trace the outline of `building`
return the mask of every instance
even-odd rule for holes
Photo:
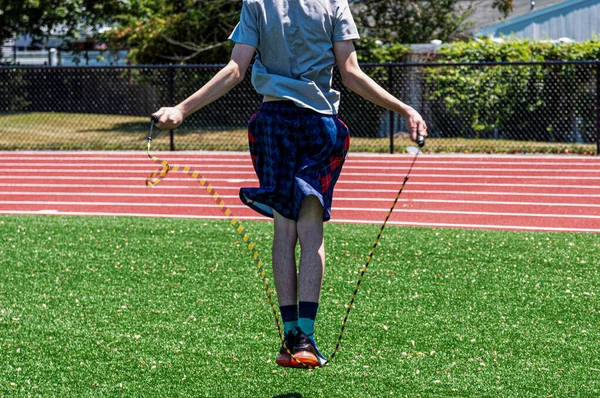
[[[580,0],[558,1],[530,0],[528,1],[515,1],[515,10],[507,19],[490,22],[493,14],[489,12],[490,7],[486,10],[487,4],[480,4],[470,19],[475,22],[473,29],[473,37],[496,37],[509,36],[521,39],[564,41],[585,41],[600,37],[600,0]]]
[[[124,50],[115,52],[107,51],[104,45],[97,42],[87,35],[81,40],[67,42],[62,35],[54,33],[40,42],[36,41],[29,35],[20,36],[12,40],[8,40],[1,46],[0,63],[6,63],[27,66],[93,66],[126,65],[128,51]]]

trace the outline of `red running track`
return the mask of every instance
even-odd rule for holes
[[[388,224],[450,228],[544,231],[600,232],[600,158],[562,156],[458,155],[420,154],[415,164],[400,200]],[[155,188],[144,186],[146,176],[158,167],[142,152],[62,152],[0,152],[0,159],[6,172],[0,182],[0,214],[35,214],[170,217],[218,219],[225,218],[206,191],[189,177],[182,174],[173,174]],[[332,222],[382,224],[413,159],[413,155],[379,155],[350,153],[336,189],[332,213]],[[237,196],[240,186],[257,186],[249,154],[230,152],[169,152],[156,155],[174,164],[190,165],[206,177],[236,217],[242,220],[266,220],[241,204]]]

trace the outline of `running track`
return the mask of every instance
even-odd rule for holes
[[[421,154],[415,164],[400,200],[388,224],[399,225],[453,228],[537,231],[600,232],[600,157],[540,156],[438,155]],[[210,219],[224,218],[210,195],[189,177],[182,174],[173,174],[155,188],[149,188],[144,185],[146,175],[158,167],[142,152],[0,152],[4,172],[0,182],[0,214],[23,214],[170,217]],[[377,155],[350,153],[336,189],[332,214],[332,222],[382,224],[413,159],[413,155]],[[242,220],[265,220],[241,204],[237,196],[240,186],[257,186],[249,155],[244,153],[200,152],[169,152],[156,155],[174,164],[186,164],[201,172],[212,185],[236,217]]]

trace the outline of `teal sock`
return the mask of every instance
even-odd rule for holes
[[[315,321],[318,309],[318,303],[312,302],[308,302],[300,301],[299,306],[299,311],[298,326],[309,338],[314,339],[314,329]]]
[[[298,305],[289,305],[287,306],[280,306],[280,310],[283,322],[284,332],[284,337],[290,330],[294,335],[296,332],[296,328],[298,325]]]

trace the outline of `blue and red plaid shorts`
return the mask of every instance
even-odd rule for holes
[[[248,132],[250,152],[255,170],[260,183],[260,188],[241,188],[240,197],[241,201],[262,215],[273,217],[274,210],[287,219],[297,220],[303,198],[313,195],[317,197],[324,209],[323,220],[328,221],[330,217],[334,186],[338,179],[349,149],[350,137],[348,128],[337,116],[320,114],[312,110],[298,107],[291,101],[264,102],[257,113],[250,118]]]

